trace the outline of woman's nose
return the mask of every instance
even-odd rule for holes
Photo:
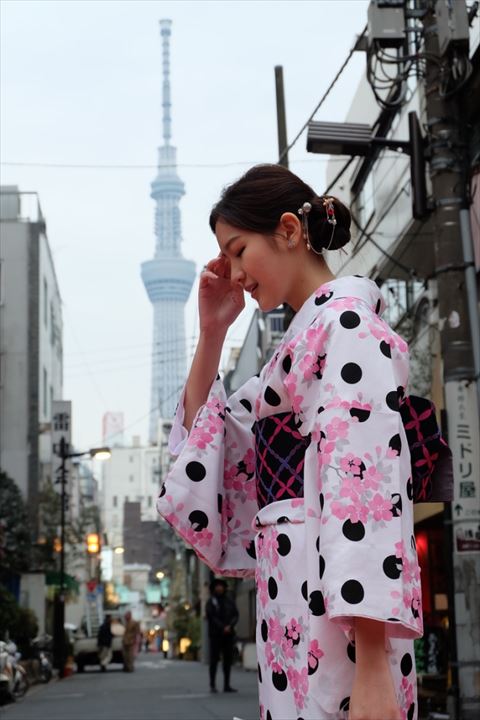
[[[242,268],[235,264],[232,264],[231,271],[231,278],[232,282],[239,283],[243,285],[245,280],[245,273],[242,269]]]

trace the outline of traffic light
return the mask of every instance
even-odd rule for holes
[[[89,533],[87,536],[87,552],[90,554],[98,554],[100,550],[100,539],[98,533]]]

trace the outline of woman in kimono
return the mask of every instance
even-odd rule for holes
[[[408,380],[408,347],[380,317],[385,303],[375,283],[361,276],[334,278],[322,253],[340,248],[349,241],[350,212],[336,198],[320,197],[298,177],[279,165],[255,166],[223,192],[209,219],[221,252],[201,273],[199,293],[200,335],[190,374],[180,400],[170,440],[171,451],[178,457],[161,490],[157,505],[160,513],[216,574],[240,577],[255,576],[257,591],[257,648],[261,720],[413,720],[417,713],[413,640],[422,634],[420,583],[414,536],[410,455],[398,407]],[[249,292],[263,312],[287,303],[296,313],[275,354],[259,373],[228,398],[217,372],[227,330],[244,308],[244,293]]]

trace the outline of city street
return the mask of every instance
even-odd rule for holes
[[[0,708],[0,719],[5,720],[105,720],[230,720],[235,717],[245,720],[253,720],[258,717],[257,677],[255,673],[235,667],[232,673],[232,685],[240,691],[235,694],[210,694],[208,690],[208,668],[200,662],[165,660],[154,654],[142,653],[137,659],[135,672],[131,674],[123,673],[119,665],[112,665],[110,670],[104,674],[93,668],[60,681],[53,681],[49,685],[33,686],[23,701]],[[222,687],[219,667],[218,688]]]

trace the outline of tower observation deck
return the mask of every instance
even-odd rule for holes
[[[163,76],[162,104],[163,112],[163,144],[158,150],[158,172],[151,185],[151,196],[155,202],[155,232],[156,240],[154,258],[141,264],[141,275],[149,298],[153,306],[153,331],[150,428],[149,433],[150,442],[156,442],[159,419],[173,416],[179,393],[186,377],[186,345],[184,311],[195,277],[195,263],[182,257],[181,246],[181,218],[179,203],[185,192],[184,184],[177,174],[176,161],[176,148],[171,145],[170,54],[171,20],[160,20],[160,29],[162,44]]]

